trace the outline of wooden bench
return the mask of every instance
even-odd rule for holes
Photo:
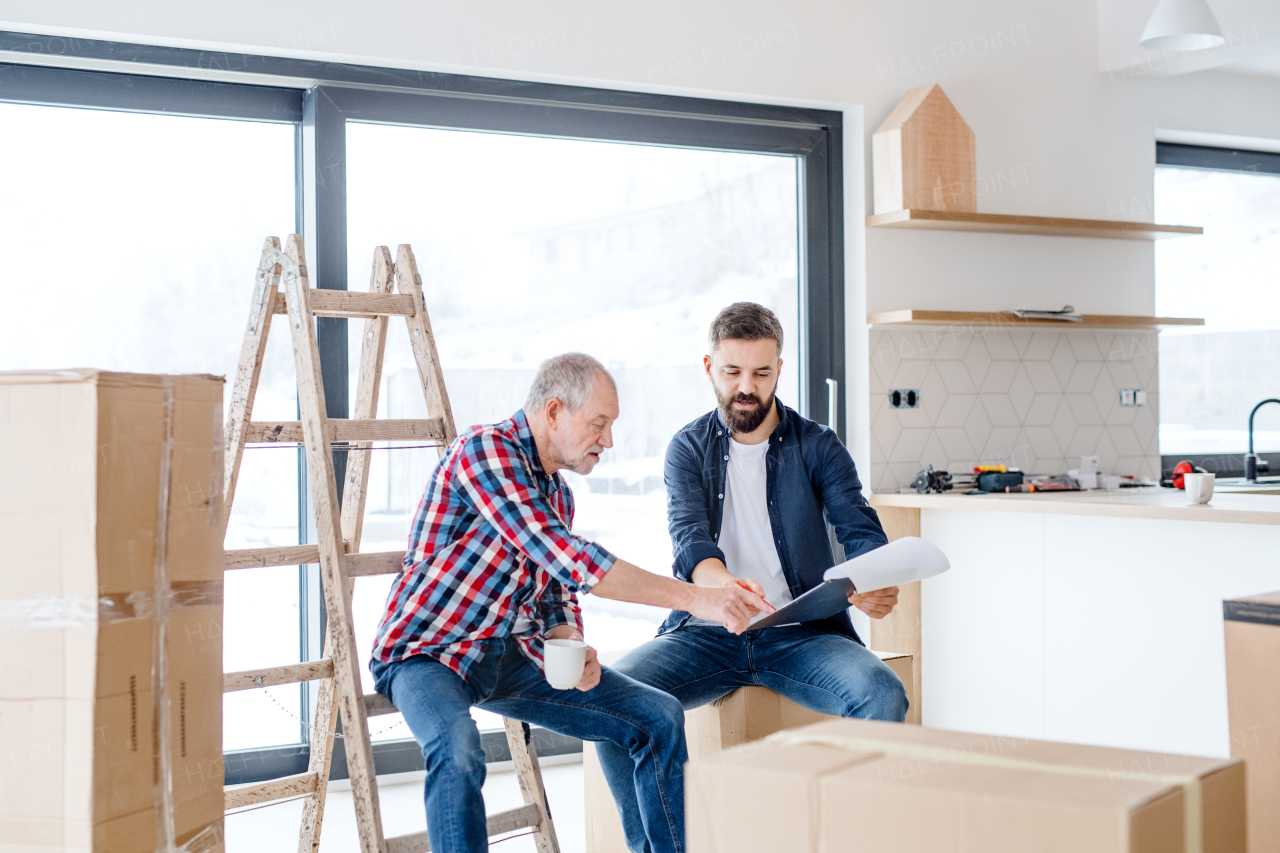
[[[690,760],[695,759],[735,745],[760,739],[778,731],[819,722],[830,717],[809,710],[764,687],[751,686],[738,689],[722,698],[685,714],[686,739]],[[587,853],[627,853],[621,822],[612,796],[602,772],[593,742],[584,742],[583,761]],[[914,691],[913,657],[909,654],[875,652],[897,674],[906,688],[911,707],[907,722],[918,724],[919,719]],[[607,666],[626,652],[600,653],[601,661]]]

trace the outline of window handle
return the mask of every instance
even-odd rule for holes
[[[828,425],[832,431],[837,431],[838,419],[837,407],[838,397],[838,381],[827,377],[826,382],[828,389]]]

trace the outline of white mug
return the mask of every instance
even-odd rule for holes
[[[551,639],[544,642],[544,671],[547,682],[556,690],[567,690],[576,687],[583,677],[586,659],[587,643],[581,640],[567,639]]]
[[[1187,496],[1192,503],[1201,505],[1209,503],[1214,491],[1215,475],[1211,473],[1188,473],[1183,475],[1184,485]]]

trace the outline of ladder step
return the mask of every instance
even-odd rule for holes
[[[349,578],[388,574],[399,574],[402,570],[406,551],[390,551],[388,552],[376,552],[348,555],[347,564],[347,574]]]
[[[287,546],[224,551],[224,569],[229,570],[311,564],[319,562],[319,549],[317,545]]]
[[[315,545],[289,546],[225,551],[224,569],[229,570],[313,564],[319,562],[319,548]],[[404,551],[388,551],[347,555],[347,573],[349,577],[358,577],[399,573],[403,568]]]
[[[491,837],[523,828],[538,826],[540,819],[537,804],[530,803],[520,807],[491,815],[487,819],[487,834]],[[387,838],[385,841],[387,853],[429,853],[430,847],[427,832],[422,832]]]
[[[359,318],[371,319],[381,316],[412,316],[416,313],[412,296],[405,294],[387,294],[315,288],[309,292],[309,303],[313,314],[317,316]],[[277,292],[273,304],[273,314],[287,314],[285,293]]]
[[[318,778],[316,773],[311,772],[239,786],[225,788],[225,809],[228,810],[315,792],[317,788]]]
[[[361,698],[364,704],[367,717],[398,713],[398,709],[382,694],[375,693],[365,695]]]
[[[443,444],[445,435],[442,421],[438,418],[416,419],[329,419],[331,442],[420,440]],[[263,443],[302,442],[304,438],[301,423],[297,421],[282,422],[250,422],[245,429],[246,443]]]
[[[333,663],[331,659],[318,660],[254,670],[224,673],[224,693],[277,685],[297,683],[333,677]]]

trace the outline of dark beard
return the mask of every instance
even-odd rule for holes
[[[753,432],[762,424],[774,407],[775,393],[771,392],[767,402],[762,404],[759,398],[755,395],[748,395],[736,394],[728,398],[722,398],[717,390],[716,395],[722,417],[732,432],[745,434]],[[737,410],[732,407],[735,402],[752,402],[756,404],[756,408],[745,412]]]

